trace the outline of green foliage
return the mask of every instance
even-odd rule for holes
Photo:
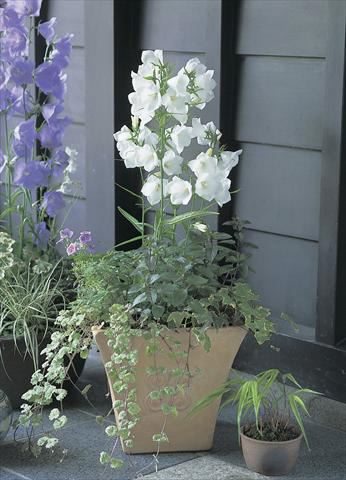
[[[206,225],[200,224],[193,228],[182,242],[175,244],[168,241],[156,244],[154,238],[148,237],[145,243],[140,249],[125,252],[114,250],[103,256],[80,256],[75,258],[75,273],[78,280],[78,301],[97,322],[100,317],[107,323],[110,316],[110,307],[115,304],[130,306],[132,328],[149,328],[152,322],[172,328],[196,328],[206,330],[212,327],[220,328],[230,325],[243,325],[253,332],[259,343],[266,341],[274,330],[274,325],[269,319],[270,311],[259,304],[258,299],[244,279],[244,265],[248,257],[239,250],[243,245],[243,240],[240,236],[243,226],[237,218],[233,225],[237,238],[225,233],[211,232]]]
[[[72,275],[64,261],[53,263],[45,256],[36,256],[34,251],[24,249],[26,260],[24,261],[15,256],[14,250],[15,242],[5,232],[0,232],[0,275],[1,279],[0,286],[0,336],[12,337],[16,345],[19,338],[23,338],[26,350],[23,355],[27,353],[32,357],[36,370],[38,366],[38,343],[49,333],[54,329],[54,323],[59,311],[66,307],[66,303],[71,295],[71,287],[68,277]]]
[[[22,397],[29,403],[23,405],[19,423],[25,426],[41,423],[42,417],[42,408],[56,400],[61,401],[66,394],[63,384],[67,374],[66,358],[71,360],[76,353],[86,357],[91,341],[91,326],[101,324],[107,337],[112,353],[110,360],[105,366],[109,380],[117,397],[112,406],[117,410],[117,424],[104,426],[106,435],[122,442],[128,449],[132,447],[134,439],[134,430],[140,419],[141,413],[136,394],[135,381],[138,352],[134,347],[135,337],[140,336],[147,340],[146,353],[153,361],[146,374],[153,377],[158,381],[156,388],[149,392],[148,399],[161,409],[163,421],[162,428],[153,437],[159,448],[162,442],[168,441],[165,431],[166,418],[178,416],[175,400],[186,393],[192,377],[201,374],[199,370],[192,371],[189,365],[189,355],[192,344],[197,342],[207,351],[212,347],[207,329],[238,325],[252,331],[260,344],[269,338],[275,327],[269,319],[270,312],[259,304],[257,296],[245,281],[247,255],[242,252],[244,241],[242,234],[243,223],[238,219],[234,219],[231,234],[212,232],[203,222],[188,226],[185,239],[177,244],[168,238],[157,243],[154,236],[147,236],[139,249],[125,252],[115,249],[103,255],[92,255],[80,254],[74,258],[74,273],[78,287],[76,300],[70,304],[70,310],[61,312],[56,323],[57,331],[53,333],[51,343],[44,352],[46,357],[42,372],[36,372],[32,380],[33,388]],[[190,332],[189,348],[183,348],[179,341],[172,339],[171,332],[177,329],[185,329]],[[100,462],[116,469],[122,462],[110,453],[102,452]],[[52,409],[51,420],[55,429],[65,425],[66,419],[60,412]],[[163,363],[165,358],[174,359],[174,368],[166,368]],[[96,421],[103,425],[105,417],[96,416]],[[81,394],[87,397],[88,389]]]
[[[237,410],[237,415],[238,435],[247,416],[252,413],[254,416],[256,428],[259,434],[259,438],[263,437],[264,428],[269,425],[273,433],[283,428],[291,427],[294,421],[303,435],[307,446],[309,446],[303,422],[302,414],[309,415],[307,408],[303,399],[304,394],[317,394],[319,393],[307,388],[302,388],[291,373],[283,374],[278,369],[270,369],[262,372],[251,379],[244,379],[233,372],[230,380],[199,401],[191,410],[190,414],[194,414],[200,411],[212,403],[221,396],[226,395],[226,399],[222,402],[221,408],[229,404],[235,405]],[[294,386],[293,392],[286,388]]]

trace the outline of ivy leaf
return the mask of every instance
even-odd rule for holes
[[[142,293],[136,297],[132,303],[132,305],[133,307],[139,304],[144,302],[147,298],[147,294],[144,292]]]

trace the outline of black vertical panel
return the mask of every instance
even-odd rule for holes
[[[141,0],[115,0],[114,9],[115,75],[114,95],[115,101],[115,131],[118,131],[125,124],[129,126],[131,122],[130,107],[128,100],[128,94],[133,90],[130,76],[131,70],[136,70],[140,61],[140,56],[138,46],[141,33],[141,28],[142,10],[143,4]],[[123,242],[138,235],[138,231],[122,216],[118,210],[119,205],[133,216],[139,218],[140,211],[136,203],[135,197],[129,194],[116,185],[115,190],[116,215],[115,226],[115,240],[116,244]],[[115,171],[115,179],[116,183],[134,192],[138,193],[140,184],[140,174],[138,169],[127,170],[117,151],[116,150]],[[130,243],[127,248],[136,248],[140,245],[137,243]]]
[[[222,7],[221,60],[221,83],[220,122],[220,129],[223,134],[222,139],[222,143],[226,145],[229,150],[237,150],[239,146],[234,140],[234,136],[237,106],[237,94],[239,78],[237,74],[239,59],[236,54],[236,44],[238,36],[240,0],[232,0],[234,1],[222,0]],[[233,208],[233,202],[229,202],[220,209],[219,222],[219,230],[226,231],[229,229],[222,224],[231,218],[234,213]],[[237,185],[237,169],[232,170],[232,190]]]
[[[344,219],[345,206],[338,203],[345,199],[345,184],[341,182],[341,175],[345,176],[345,167],[341,168],[344,150],[344,116],[345,58],[346,1],[328,2],[329,12],[328,26],[329,30],[327,52],[326,86],[323,133],[321,186],[319,249],[318,294],[316,334],[316,340],[334,346],[345,334],[345,292],[341,290],[345,285],[345,275],[343,271],[345,264],[345,217]],[[337,280],[341,283],[337,291]],[[339,318],[335,318],[338,312]]]

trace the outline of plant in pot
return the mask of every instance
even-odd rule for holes
[[[303,396],[307,394],[319,394],[311,389],[301,387],[291,373],[282,374],[278,369],[270,369],[250,378],[243,378],[234,371],[230,380],[201,400],[193,407],[191,414],[199,412],[222,396],[226,396],[220,408],[230,404],[235,406],[239,437],[245,461],[249,469],[262,474],[270,476],[288,474],[295,466],[298,458],[302,437],[309,448],[306,432],[304,426],[302,414],[309,415]]]
[[[105,428],[106,435],[121,443],[123,450],[128,453],[158,452],[207,450],[211,449],[218,407],[217,401],[199,416],[187,419],[187,411],[203,395],[227,379],[232,362],[248,329],[254,334],[259,343],[266,341],[274,330],[269,310],[262,306],[244,278],[247,256],[240,251],[244,245],[243,224],[238,218],[231,221],[232,234],[215,232],[203,221],[206,216],[217,215],[216,207],[230,201],[230,171],[237,163],[240,152],[230,152],[219,145],[220,133],[212,122],[205,124],[191,114],[197,109],[202,109],[213,97],[214,80],[210,71],[196,59],[191,60],[174,76],[171,66],[163,61],[162,51],[147,51],[142,54],[143,63],[132,76],[135,92],[129,95],[133,115],[131,128],[125,126],[115,134],[118,149],[127,168],[140,168],[143,196],[129,192],[140,207],[139,219],[120,209],[125,218],[138,230],[138,235],[125,244],[140,240],[141,246],[135,250],[121,251],[123,244],[104,254],[89,254],[86,248],[93,241],[89,236],[76,239],[63,235],[67,253],[73,258],[78,287],[77,298],[57,319],[58,330],[45,350],[46,359],[41,370],[32,377],[33,388],[22,397],[28,402],[23,405],[20,421],[24,426],[42,422],[42,409],[55,399],[62,400],[65,394],[62,385],[67,370],[62,361],[63,356],[87,355],[94,336],[105,365],[116,420]],[[100,455],[101,462],[115,468],[123,465],[114,448],[109,452],[103,451]],[[50,433],[44,433],[34,448],[54,448],[58,439]],[[58,429],[68,421],[62,409],[54,408],[51,414],[54,429]],[[194,139],[199,148],[207,149],[189,161],[181,155]]]
[[[6,255],[6,248],[11,262],[2,278],[0,289],[0,384],[6,384],[6,391],[15,407],[20,403],[20,396],[29,387],[31,375],[38,367],[38,351],[48,341],[54,318],[59,310],[73,295],[73,275],[67,260],[60,261],[56,245],[58,217],[65,206],[64,192],[70,187],[76,152],[63,146],[64,130],[71,121],[63,115],[66,84],[66,74],[64,70],[68,66],[71,47],[71,34],[59,39],[54,30],[57,19],[53,18],[46,22],[39,22],[41,0],[28,2],[18,1],[1,2],[0,9],[0,170],[1,180],[0,203],[0,241]],[[45,52],[40,65],[35,62],[34,38],[45,42]]]

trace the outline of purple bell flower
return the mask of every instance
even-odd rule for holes
[[[17,27],[9,28],[6,29],[6,34],[0,39],[1,53],[2,60],[5,60],[10,62],[19,55],[28,55],[28,45],[27,30],[21,26]]]
[[[35,227],[35,232],[33,236],[33,240],[36,246],[42,250],[46,250],[50,237],[50,232],[47,228],[47,226],[45,222],[39,222]]]
[[[23,144],[29,148],[33,148],[36,138],[35,119],[33,118],[26,121],[21,122],[14,130],[14,138],[19,142]]]
[[[74,232],[68,228],[63,228],[65,229],[60,230],[60,238],[57,242],[57,244],[62,242],[65,240],[71,239],[73,236]]]
[[[45,192],[42,203],[41,208],[45,210],[47,214],[51,217],[55,217],[57,215],[58,211],[65,207],[65,203],[63,198],[63,194],[60,192],[55,191]]]
[[[39,16],[41,7],[42,0],[7,0],[7,7],[13,9],[18,15],[29,16]]]
[[[65,128],[72,122],[70,120],[67,116],[62,119],[55,119],[49,123],[44,125],[40,130],[38,136],[40,140],[42,147],[51,149],[58,148],[62,145]]]
[[[52,93],[55,89],[59,87],[60,81],[61,83],[60,74],[61,70],[58,65],[52,62],[46,61],[41,64],[35,71],[35,80],[36,84],[43,92],[47,94]]]
[[[15,114],[13,113],[18,113],[24,115],[29,111],[31,111],[33,107],[32,100],[29,93],[25,88],[25,90],[20,86],[13,86],[10,91],[11,96],[10,103],[10,113]]]
[[[92,236],[90,231],[84,231],[80,233],[79,240],[83,245],[87,245],[92,242]]]
[[[34,161],[26,162],[21,159],[16,162],[14,174],[14,180],[15,184],[22,186],[29,189],[32,189],[44,186],[48,186],[49,174],[49,170],[46,164],[42,162]]]
[[[54,39],[55,33],[54,27],[56,23],[56,17],[52,17],[49,21],[42,23],[39,24],[38,29],[39,33],[44,37],[48,44],[49,43]]]
[[[73,36],[74,35],[70,34],[63,37],[57,41],[54,45],[54,49],[52,53],[51,58],[54,62],[56,64],[62,69],[66,68],[69,64],[69,58],[71,54],[72,48],[72,44],[71,44]]]
[[[50,164],[52,171],[52,175],[55,177],[60,177],[64,172],[69,163],[69,156],[65,151],[61,149],[56,151],[51,159]]]
[[[33,83],[33,76],[32,78],[34,67],[34,62],[20,57],[15,60],[12,65],[10,71],[11,79],[16,85],[20,85]]]

